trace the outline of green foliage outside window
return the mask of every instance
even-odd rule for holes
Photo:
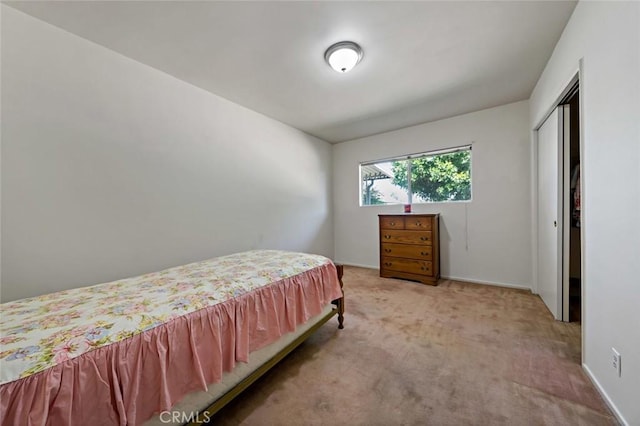
[[[447,152],[417,154],[410,158],[383,160],[376,162],[364,163],[360,165],[361,185],[361,205],[394,204],[459,201],[471,200],[471,147],[460,147]],[[407,185],[410,177],[412,185]]]
[[[471,178],[470,174],[471,158],[471,150],[428,156],[410,160],[393,161],[393,184],[408,190],[407,177],[407,162],[411,160],[411,192],[425,200],[433,202],[444,201],[458,201],[471,199]]]
[[[362,194],[362,205],[378,205],[385,204],[379,191],[374,188],[370,188],[368,192],[365,188]]]

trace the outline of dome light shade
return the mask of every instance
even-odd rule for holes
[[[348,72],[359,63],[363,56],[363,52],[359,45],[353,42],[347,41],[343,41],[330,46],[325,53],[325,61],[336,71],[342,73]]]

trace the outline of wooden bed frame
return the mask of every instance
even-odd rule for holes
[[[334,306],[332,310],[321,318],[312,326],[306,331],[282,349],[267,361],[256,369],[240,382],[199,413],[191,422],[186,424],[190,426],[198,426],[208,422],[208,420],[252,384],[277,364],[329,320],[336,315],[338,316],[338,329],[343,329],[345,304],[343,290],[341,298],[331,301]],[[343,265],[336,265],[337,273],[341,289],[343,287]]]

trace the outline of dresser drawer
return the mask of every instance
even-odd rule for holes
[[[422,275],[433,275],[432,261],[425,261],[409,259],[388,257],[384,256],[382,260],[381,268],[392,271],[398,271]]]
[[[399,217],[389,216],[391,217],[380,217],[380,229],[405,229],[405,218]]]
[[[381,230],[381,243],[390,243],[411,244],[432,245],[432,231],[420,231],[398,230]]]
[[[431,218],[420,217],[420,216],[416,217],[406,216],[405,219],[405,229],[410,230],[425,230],[429,231],[432,230],[432,222]]]
[[[426,260],[432,260],[432,246],[426,246],[402,244],[383,243],[381,249],[381,253],[383,256],[398,257]]]

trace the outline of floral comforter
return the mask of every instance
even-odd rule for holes
[[[93,350],[125,339],[179,317],[209,306],[217,304],[259,288],[331,262],[323,256],[272,250],[257,250],[212,259],[141,276],[93,286],[74,289],[7,303],[0,305],[0,384],[8,383],[44,370]]]

